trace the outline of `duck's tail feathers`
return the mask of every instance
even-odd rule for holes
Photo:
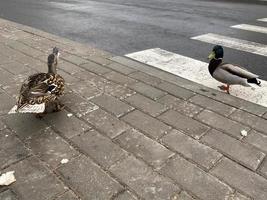
[[[255,85],[261,86],[261,81],[260,81],[256,78],[251,78],[246,80],[248,81],[246,82],[250,83],[257,84]]]
[[[8,114],[23,113],[43,113],[45,110],[45,103],[41,103],[43,104],[33,104],[35,105],[26,104],[26,105],[19,108],[18,107],[17,105],[14,106],[8,113]]]

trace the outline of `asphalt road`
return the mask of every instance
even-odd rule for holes
[[[223,35],[256,42],[267,45],[267,34],[239,30],[230,28],[230,26],[238,24],[250,24],[263,26],[267,27],[267,23],[255,21],[257,18],[267,18],[267,2],[253,0],[249,1],[241,0],[138,0],[96,0],[94,1],[87,0],[0,0],[0,17],[27,25],[61,36],[77,41],[90,44],[91,45],[111,52],[117,55],[123,55],[129,53],[157,47],[206,62],[206,58],[213,45],[189,39],[191,37],[208,33],[215,33]],[[241,51],[225,48],[225,60],[231,62],[237,63],[246,67],[254,72],[259,74],[263,79],[267,80],[267,57],[252,54]]]

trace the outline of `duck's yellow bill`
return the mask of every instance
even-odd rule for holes
[[[215,58],[215,52],[213,51],[209,54],[208,59],[210,60]]]

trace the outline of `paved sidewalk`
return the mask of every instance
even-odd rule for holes
[[[203,200],[267,200],[267,194],[267,108],[210,89],[126,58],[112,55],[107,52],[92,48],[31,28],[0,19],[0,154],[0,173],[14,170],[17,181],[10,186],[0,187],[0,200],[110,200],[157,199],[190,200],[194,199]],[[6,115],[14,104],[22,81],[29,75],[38,71],[47,71],[46,62],[47,56],[55,45],[62,50],[58,73],[65,78],[67,85],[66,93],[62,100],[66,106],[65,111],[47,115],[43,120],[38,120],[32,115]],[[249,134],[245,137],[240,134],[245,129]],[[61,164],[62,159],[69,159],[67,163]]]

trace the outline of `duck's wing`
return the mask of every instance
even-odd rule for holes
[[[240,66],[227,63],[223,63],[218,67],[228,72],[233,75],[243,78],[248,79],[254,78],[258,78],[259,76],[255,74],[250,72],[246,69]]]
[[[22,85],[18,101],[18,108],[22,107],[28,104],[32,104],[32,105],[36,103],[40,104],[41,103],[53,100],[55,97],[55,95],[50,93],[56,86],[52,84],[49,83],[49,76],[45,73],[40,73],[30,76]]]

